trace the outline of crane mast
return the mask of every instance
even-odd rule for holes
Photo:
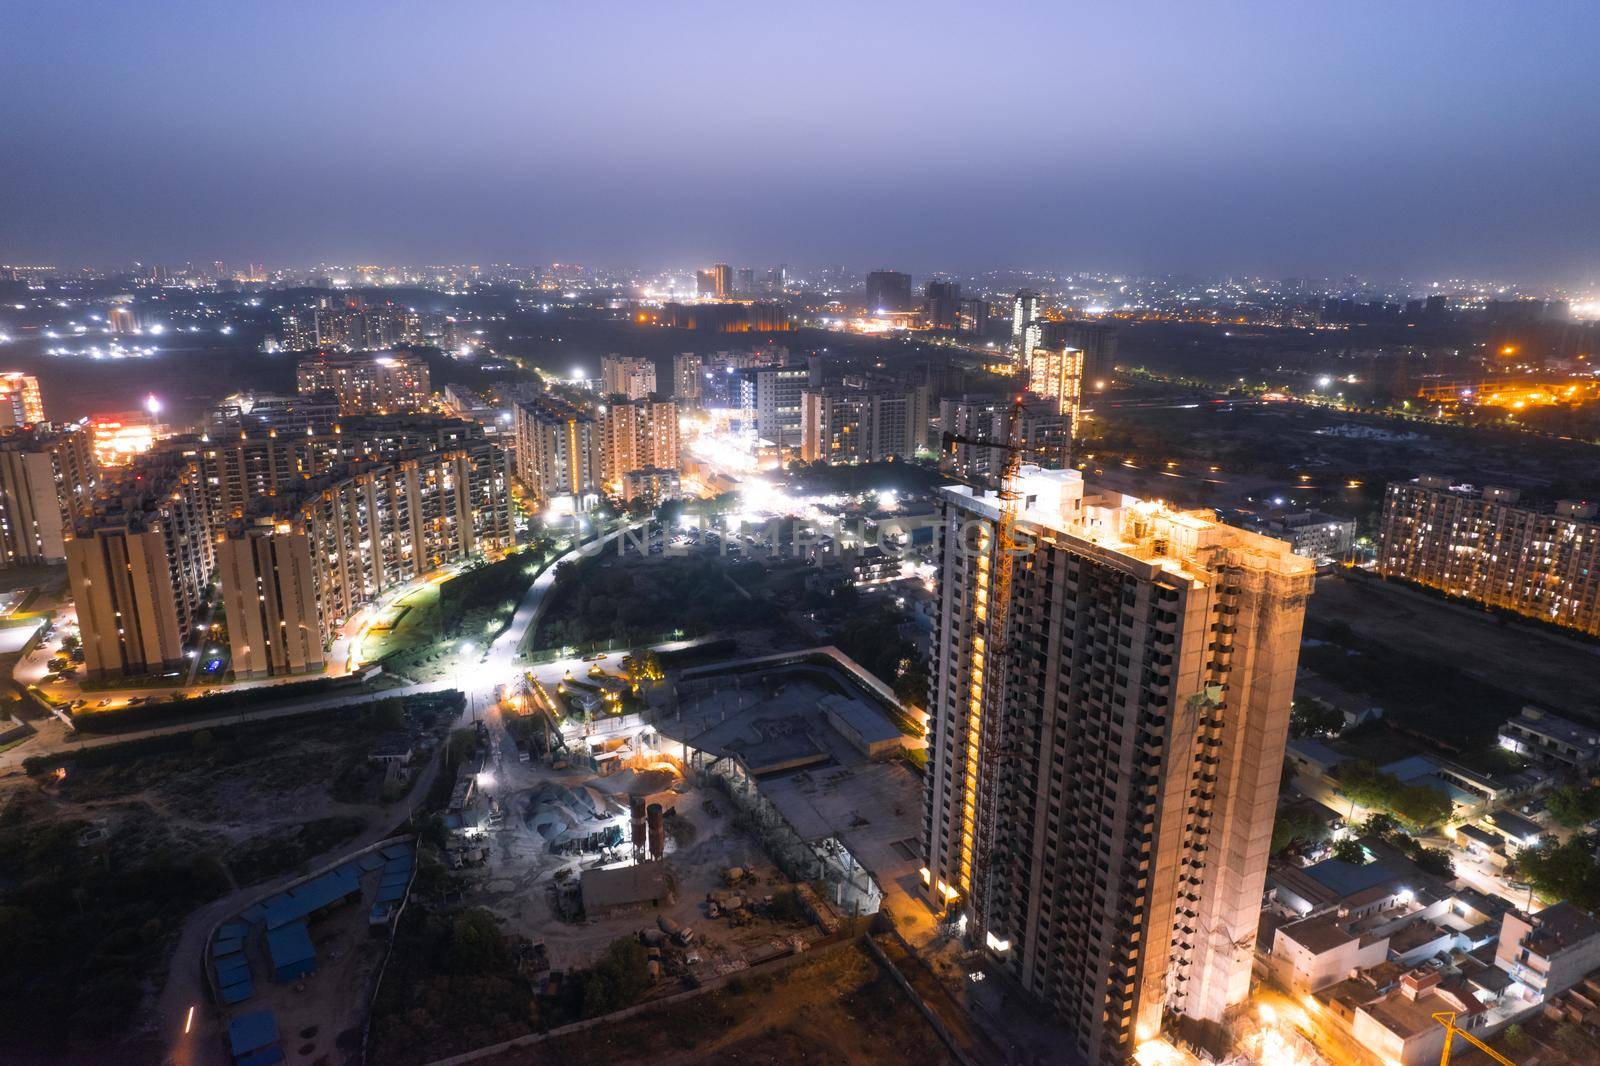
[[[976,764],[976,781],[968,786],[967,810],[971,819],[971,832],[963,834],[962,879],[977,926],[995,942],[989,931],[992,901],[991,855],[999,802],[999,764],[1005,752],[1004,717],[1006,661],[1009,645],[1009,625],[1018,520],[1022,495],[1018,482],[1024,453],[1021,443],[1022,399],[1019,395],[1009,409],[1005,441],[944,434],[946,449],[957,443],[996,448],[1004,454],[997,486],[998,514],[992,538],[981,539],[978,561],[982,634],[974,640],[973,671],[974,675],[968,712],[968,765]]]

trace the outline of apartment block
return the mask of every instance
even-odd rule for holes
[[[1313,584],[1313,566],[1283,543],[1217,523],[1209,512],[1179,512],[1117,493],[1090,491],[1076,471],[1024,468],[1009,611],[996,630],[988,613],[999,609],[998,498],[964,486],[943,489],[938,620],[934,645],[925,829],[925,883],[931,901],[965,917],[968,932],[1074,1029],[1078,1058],[1120,1064],[1172,1014],[1219,1022],[1248,992],[1305,606]],[[991,672],[999,671],[1003,698],[989,707]]]
[[[939,403],[937,428],[940,432],[975,440],[1006,441],[1012,404],[1009,399],[984,395],[962,395],[943,399]],[[1022,406],[1018,437],[1027,460],[1045,466],[1062,466],[1070,443],[1070,424],[1051,401],[1027,397]],[[958,442],[941,454],[941,466],[947,471],[962,478],[977,480],[997,475],[1003,464],[1004,453],[1001,448]]]
[[[512,544],[503,452],[487,440],[478,447],[419,453],[374,463],[360,462],[303,483],[277,497],[259,500],[243,518],[229,524],[221,541],[220,583],[230,622],[229,635],[237,676],[261,676],[321,669],[324,651],[338,628],[360,608],[395,587],[472,554],[502,550]]]
[[[883,384],[854,387],[846,385],[804,390],[801,399],[801,458],[807,461],[819,461],[834,465],[884,461],[891,458],[911,458],[926,440],[928,419],[927,391],[924,387]]]
[[[632,357],[613,354],[603,357],[602,364],[603,393],[608,396],[623,396],[630,400],[638,400],[648,397],[656,392],[656,367],[653,359],[644,357]]]
[[[603,442],[599,425],[591,414],[575,405],[553,397],[546,396],[517,404],[514,413],[516,465],[516,475],[540,507],[562,497],[572,498],[580,509],[585,509],[603,490]]]
[[[678,470],[680,455],[677,404],[673,401],[649,399],[621,400],[614,398],[599,409],[598,416],[602,445],[601,474],[608,491],[615,495],[623,492],[623,478],[628,473],[648,467],[674,471]]]
[[[286,526],[281,529],[269,518],[258,525],[239,528],[219,540],[216,551],[219,581],[228,624],[234,676],[239,679],[322,671],[326,664],[324,629],[317,603],[317,575],[311,552],[311,538]]]
[[[44,421],[44,412],[38,379],[32,375],[16,371],[0,373],[0,428],[30,425]]]
[[[1084,370],[1084,352],[1069,346],[1041,346],[1033,350],[1026,365],[1028,377],[1028,391],[1052,404],[1057,412],[1067,420],[1067,429],[1070,438],[1076,438],[1080,421]]]
[[[96,678],[143,674],[175,669],[182,664],[184,642],[194,626],[212,574],[214,558],[208,510],[197,459],[192,453],[172,452],[151,457],[95,501],[92,511],[78,520],[74,538],[66,543],[68,582],[76,607],[88,676]]]
[[[0,564],[63,562],[76,517],[90,502],[98,482],[88,433],[78,426],[56,429],[44,424],[0,433]]]
[[[1476,602],[1600,636],[1600,529],[1594,502],[1563,500],[1548,508],[1522,504],[1518,490],[1453,483],[1444,477],[1425,476],[1388,486],[1381,519],[1378,567],[1382,575],[1407,580]]]
[[[431,394],[430,376],[427,363],[419,356],[401,352],[362,352],[322,353],[301,360],[297,366],[297,391],[303,394],[330,393],[336,396],[342,414],[367,413],[388,413],[420,410],[428,404]]]

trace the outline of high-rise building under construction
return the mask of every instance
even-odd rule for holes
[[[926,893],[1075,1031],[1074,1057],[1118,1064],[1172,1019],[1219,1020],[1246,996],[1286,738],[1304,608],[1313,583],[1313,562],[1291,554],[1287,544],[1218,523],[1206,512],[1180,512],[1118,493],[1088,490],[1077,471],[1024,468],[1013,483],[1015,533],[1003,532],[999,496],[957,486],[941,492],[941,554],[925,828]],[[1001,580],[1000,545],[1014,541],[1008,580]]]

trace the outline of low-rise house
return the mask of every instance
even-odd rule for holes
[[[1504,916],[1495,957],[1496,965],[1509,973],[1525,997],[1532,1000],[1548,999],[1575,986],[1588,974],[1600,968],[1600,922],[1570,903],[1561,902],[1532,915],[1513,910]]]
[[[1445,977],[1435,970],[1413,970],[1401,977],[1396,988],[1357,1007],[1351,1028],[1354,1040],[1383,1062],[1405,1066],[1431,1066],[1440,1059],[1446,1030],[1432,1016],[1437,1013],[1454,1012],[1458,1028],[1470,1031],[1483,1025],[1485,1008],[1466,981],[1459,977]]]
[[[1558,763],[1577,770],[1588,770],[1600,765],[1600,731],[1571,721],[1532,705],[1523,707],[1519,715],[1503,724],[1499,732],[1500,746],[1526,757]]]

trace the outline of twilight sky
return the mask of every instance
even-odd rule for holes
[[[651,266],[711,261],[970,271],[989,267],[1407,275],[1428,280],[1459,274],[1580,284],[1600,280],[1600,3],[1524,1],[1097,3],[792,2],[433,3],[0,0],[0,260],[115,265],[128,261],[575,262]]]

